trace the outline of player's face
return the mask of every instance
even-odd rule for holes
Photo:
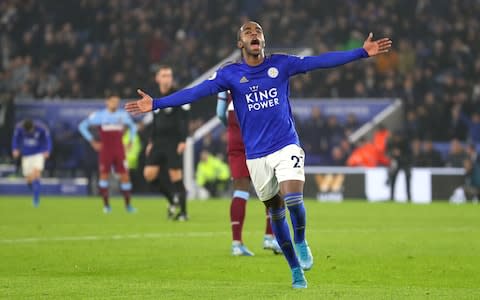
[[[118,109],[120,100],[118,97],[114,96],[113,97],[109,97],[106,101],[106,106],[109,111],[116,111]]]
[[[255,22],[246,22],[240,29],[240,39],[237,45],[244,53],[248,55],[257,56],[263,53],[265,46],[265,40],[263,30],[259,24]]]
[[[173,74],[172,69],[166,68],[162,69],[160,69],[157,73],[155,78],[158,85],[164,88],[166,88],[168,89],[172,87],[173,83]]]

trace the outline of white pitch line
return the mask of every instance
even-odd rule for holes
[[[88,241],[111,240],[138,239],[155,239],[162,238],[195,237],[210,237],[218,235],[223,235],[230,234],[230,232],[187,232],[183,233],[177,232],[179,233],[153,233],[131,234],[118,234],[109,236],[105,235],[74,236],[46,237],[42,238],[28,237],[30,238],[7,239],[1,239],[0,243],[10,244],[15,243],[29,243],[57,241]]]
[[[126,234],[104,235],[70,236],[46,237],[36,237],[5,239],[0,239],[0,243],[7,244],[29,243],[65,241],[89,241],[112,240],[139,239],[179,238],[189,237],[194,238],[200,238],[211,237],[221,235],[228,235],[232,233],[224,231],[225,232],[186,232],[164,233],[142,233]],[[448,233],[455,232],[475,232],[480,230],[478,228],[470,227],[445,227],[441,228],[388,228],[384,229],[358,228],[319,229],[307,229],[308,232],[322,234],[332,233],[343,234],[372,234],[370,233],[401,232],[405,233],[414,232],[444,232]],[[261,231],[254,231],[252,232],[244,232],[244,234],[257,234]]]

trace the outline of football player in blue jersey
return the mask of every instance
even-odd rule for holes
[[[22,156],[22,172],[33,192],[33,206],[38,208],[40,201],[41,181],[40,183],[41,174],[44,168],[45,160],[50,155],[52,147],[51,137],[48,129],[44,123],[27,119],[20,122],[16,125],[12,141],[12,156],[16,159]]]
[[[307,283],[303,270],[310,270],[313,265],[313,256],[305,238],[306,216],[303,199],[305,153],[300,147],[299,139],[296,131],[289,101],[289,77],[316,69],[336,67],[353,61],[388,52],[392,43],[390,39],[386,38],[374,41],[371,32],[361,48],[345,51],[328,52],[317,56],[302,57],[280,54],[264,55],[265,39],[263,29],[258,23],[250,21],[242,25],[238,32],[237,46],[242,52],[242,60],[222,67],[207,80],[194,87],[182,90],[162,98],[155,99],[138,89],[142,98],[137,101],[126,103],[126,110],[132,113],[142,113],[156,109],[182,105],[219,92],[228,90],[232,93],[236,115],[239,122],[246,150],[247,165],[257,194],[269,210],[274,233],[291,269],[294,288],[307,288]],[[294,244],[291,239],[288,225],[286,221],[286,206],[289,210],[294,234]]]

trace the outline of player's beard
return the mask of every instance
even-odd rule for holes
[[[249,56],[255,57],[264,56],[264,47],[260,46],[258,50],[254,50],[250,48],[245,47],[245,54]]]

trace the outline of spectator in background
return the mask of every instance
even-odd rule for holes
[[[422,151],[419,158],[418,159],[416,165],[420,167],[443,167],[444,163],[441,155],[440,152],[435,149],[431,140],[427,139],[423,141],[422,146]]]
[[[386,149],[388,140],[390,136],[390,132],[383,124],[379,124],[375,130],[374,134],[373,132],[373,137],[372,142],[376,150],[376,155],[378,164],[385,166],[388,166],[390,163],[388,156],[386,154]]]
[[[409,139],[412,139],[420,136],[420,126],[419,121],[418,121],[416,112],[413,110],[407,111],[405,125],[406,134]]]
[[[464,122],[467,124],[468,128],[468,140],[473,143],[480,143],[480,113],[476,111],[474,111],[470,119],[466,117],[464,117]]]
[[[347,166],[354,167],[373,167],[377,166],[378,161],[376,156],[377,150],[374,145],[365,139],[361,139],[357,144],[355,148],[350,155],[347,160]]]
[[[197,166],[196,177],[196,181],[199,186],[206,188],[209,193],[211,197],[217,197],[221,195],[221,193],[226,191],[230,178],[230,174],[228,165],[220,159],[216,157],[209,152],[205,150],[203,150],[200,155],[200,161]]]
[[[387,153],[391,160],[390,165],[389,175],[390,193],[390,199],[394,201],[394,195],[395,187],[397,176],[400,170],[404,171],[406,179],[406,185],[407,199],[409,202],[412,198],[411,197],[410,183],[411,179],[411,168],[413,159],[409,141],[403,133],[399,132],[395,132],[392,136],[388,142],[387,147]]]
[[[421,146],[422,146],[421,142],[418,138],[414,138],[416,139],[411,140],[410,146],[411,150],[412,160],[412,166],[417,166],[419,162],[420,157],[422,152]]]
[[[347,118],[345,124],[344,124],[346,135],[348,135],[354,132],[355,130],[359,128],[359,124],[360,125],[356,115],[353,113],[349,113],[347,116]]]
[[[467,198],[471,198],[474,202],[478,202],[478,198],[480,197],[480,159],[476,152],[475,145],[468,145],[467,148],[469,153],[468,158],[464,160],[463,164],[465,171],[465,181],[464,190]]]
[[[320,107],[314,106],[311,111],[311,116],[303,122],[299,122],[299,133],[302,137],[304,141],[303,147],[306,153],[314,153],[318,154],[326,151],[326,149],[323,149],[322,144],[328,144],[328,141],[323,141],[323,139],[326,139],[325,118],[322,113]]]
[[[459,140],[457,139],[453,139],[450,144],[450,150],[447,156],[446,162],[446,166],[449,167],[460,168],[464,167],[464,161],[469,158],[468,157],[461,144]]]
[[[328,145],[332,146],[333,145],[338,145],[340,142],[345,136],[345,130],[343,126],[339,122],[337,116],[333,115],[332,115],[327,118],[327,121],[325,129],[325,135],[327,136],[328,140]],[[316,136],[318,140],[318,138],[319,132],[317,130]]]
[[[331,166],[344,166],[346,165],[347,157],[340,146],[334,146],[331,152],[331,159],[328,165]]]
[[[450,123],[448,129],[447,128],[448,137],[452,139],[459,140],[465,140],[467,136],[468,132],[468,127],[466,123],[465,125],[465,121],[462,117],[461,107],[460,105],[456,105],[451,108]]]

